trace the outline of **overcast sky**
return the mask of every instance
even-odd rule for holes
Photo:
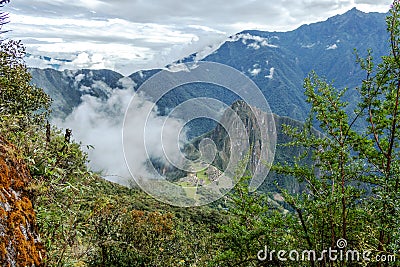
[[[199,50],[213,49],[231,35],[244,30],[255,29],[270,31],[285,31],[292,30],[303,24],[324,20],[336,14],[341,14],[354,7],[366,12],[387,12],[392,1],[388,0],[201,0],[192,1],[171,0],[13,0],[3,9],[10,13],[10,23],[2,29],[12,30],[6,37],[23,40],[28,52],[33,55],[26,60],[29,66],[47,67],[37,56],[48,56],[54,59],[52,63],[63,64],[62,68],[108,68],[127,75],[137,70],[160,67]],[[63,63],[55,59],[67,59],[73,62]]]

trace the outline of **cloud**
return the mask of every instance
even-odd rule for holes
[[[128,75],[138,70],[158,67],[162,67],[185,56],[203,49],[209,45],[215,43],[220,44],[226,37],[226,33],[206,27],[191,25],[191,32],[186,32],[181,26],[150,23],[139,23],[117,18],[92,19],[90,17],[75,18],[41,17],[24,14],[11,14],[13,31],[9,33],[10,38],[22,39],[29,53],[35,56],[48,56],[54,59],[58,58],[71,60],[71,63],[60,63],[59,69],[94,68],[109,68],[120,72],[124,75]],[[34,62],[30,59],[29,63],[37,63],[32,66],[42,67],[44,63],[39,64],[37,58]],[[103,63],[92,62],[92,59],[97,59],[102,55]],[[83,65],[82,56],[86,59]],[[203,37],[207,31],[207,38]]]
[[[375,0],[354,0],[355,4],[362,4],[377,5],[389,7],[388,6],[394,1],[390,0],[377,1]]]
[[[86,53],[90,59],[103,55],[104,64],[88,63],[87,67],[104,67],[113,69],[127,75],[140,69],[159,68],[199,50],[204,50],[208,47],[216,47],[228,37],[244,30],[255,29],[271,31],[283,31],[292,30],[303,24],[324,20],[336,14],[343,13],[355,6],[364,11],[375,11],[384,12],[388,11],[391,0],[374,1],[370,0],[283,0],[277,1],[253,0],[233,0],[228,2],[221,0],[185,1],[176,0],[164,1],[112,0],[73,0],[69,1],[53,0],[12,1],[5,9],[11,14],[11,23],[5,28],[13,30],[6,35],[11,38],[22,39],[27,47],[28,52],[36,56],[48,56],[52,58],[63,58],[75,61],[82,53]],[[72,63],[65,68],[75,68]]]
[[[134,174],[143,177],[148,177],[149,173],[146,167],[148,156],[166,161],[164,157],[164,147],[160,146],[160,141],[161,131],[163,132],[164,144],[171,145],[176,144],[177,136],[181,136],[181,140],[184,141],[184,136],[179,133],[184,125],[177,119],[169,119],[167,124],[164,117],[158,115],[157,109],[153,109],[154,103],[148,100],[143,96],[135,94],[133,89],[135,85],[131,79],[124,77],[119,82],[125,89],[113,89],[109,87],[104,83],[100,81],[95,82],[92,86],[100,89],[109,93],[109,98],[104,100],[88,95],[82,96],[82,103],[74,109],[72,113],[63,120],[55,118],[54,123],[60,127],[72,129],[74,139],[79,140],[82,144],[84,148],[90,145],[95,147],[88,150],[90,162],[90,167],[95,171],[102,171],[104,178],[125,185],[129,185],[132,178],[127,167],[126,168],[122,139],[123,120],[128,104],[132,111],[130,118],[133,127],[125,129],[130,138],[124,147],[129,149],[130,156],[135,159],[135,169],[131,170]],[[146,142],[147,151],[143,149],[145,123],[147,123]],[[74,77],[78,80],[83,77],[79,76]],[[168,151],[174,151],[171,147]]]
[[[273,79],[274,74],[275,70],[274,66],[273,68],[272,66],[269,71],[269,74],[265,76],[265,77],[269,79]]]
[[[336,43],[335,44],[327,46],[326,50],[334,50],[338,48],[338,47]]]
[[[260,48],[262,46],[267,47],[276,48],[279,46],[272,44],[271,45],[271,40],[258,36],[254,36],[248,33],[245,34],[241,33],[242,34],[237,34],[231,37],[226,41],[228,41],[237,42],[235,41],[241,40],[243,44],[247,44],[249,48],[253,48],[256,50]],[[273,38],[270,39],[277,39],[277,37]],[[248,44],[248,41],[250,41],[250,44]]]

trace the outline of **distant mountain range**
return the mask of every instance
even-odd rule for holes
[[[216,62],[228,65],[244,73],[256,83],[266,97],[273,112],[279,115],[301,120],[305,118],[308,112],[308,108],[303,93],[303,81],[307,74],[312,70],[331,81],[339,88],[347,87],[353,89],[360,84],[364,74],[360,69],[355,61],[354,48],[358,50],[361,55],[366,55],[367,49],[372,49],[374,57],[378,59],[387,53],[388,35],[386,31],[385,14],[381,13],[364,13],[356,9],[352,9],[344,14],[335,16],[325,21],[302,26],[295,30],[286,32],[245,31],[232,36],[215,51],[200,60]],[[106,99],[112,90],[123,89],[123,75],[109,70],[100,70],[58,71],[54,69],[31,69],[33,78],[32,82],[46,91],[54,100],[54,117],[64,117],[72,111],[81,101],[81,96],[88,94]],[[182,87],[179,93],[170,93],[158,103],[162,112],[167,108],[173,107],[183,101],[196,96],[207,96],[223,100],[229,105],[238,100],[236,96],[226,91],[220,90],[214,90],[213,86],[208,84],[196,84],[195,89]],[[132,74],[128,77],[135,83],[135,90],[148,78],[161,70],[143,70]],[[198,59],[199,54],[194,54],[174,63],[190,62]],[[349,90],[346,97],[349,102],[353,102],[357,95],[354,90]]]
[[[191,55],[166,67],[173,67],[180,63],[194,62],[200,60],[220,63],[233,67],[248,76],[261,90],[268,101],[274,116],[277,129],[277,144],[288,142],[288,137],[282,134],[282,125],[287,124],[299,127],[308,114],[309,109],[304,96],[303,81],[310,71],[314,70],[329,81],[334,81],[334,85],[339,88],[349,87],[344,99],[350,103],[350,107],[355,104],[358,96],[355,88],[360,85],[364,75],[357,64],[354,49],[358,50],[361,56],[365,56],[368,49],[372,49],[375,60],[388,53],[389,36],[386,31],[385,14],[379,13],[366,13],[353,9],[344,14],[335,16],[323,22],[302,26],[294,31],[284,32],[245,31],[232,36],[211,54],[203,57],[201,53]],[[81,96],[90,95],[106,101],[117,90],[128,88],[138,89],[148,78],[161,71],[160,69],[138,71],[126,77],[111,70],[70,70],[60,71],[53,69],[40,69],[34,68],[30,70],[33,78],[32,83],[44,89],[53,99],[53,117],[58,118],[65,118],[83,101]],[[229,90],[207,83],[196,83],[188,85],[184,85],[166,95],[157,103],[159,112],[165,114],[174,107],[186,100],[197,97],[209,97],[223,101],[228,105],[235,103],[239,98]],[[213,166],[223,169],[228,157],[228,136],[213,121],[205,119],[189,124],[189,137],[193,138],[193,144],[197,149],[195,137],[205,134],[215,142],[219,152]],[[274,180],[291,192],[300,191],[302,186],[291,179],[270,173],[267,180],[259,189],[267,191],[276,191]],[[278,162],[290,161],[299,151],[295,149],[279,146],[274,158]],[[168,172],[172,180],[187,175],[179,170],[173,169]],[[248,118],[240,118],[244,121],[252,121],[252,116],[245,107],[240,109],[242,115],[248,114]],[[257,144],[258,140],[255,133],[248,132],[252,138],[251,144]],[[168,167],[158,163],[160,170]],[[251,158],[250,167],[257,162]]]

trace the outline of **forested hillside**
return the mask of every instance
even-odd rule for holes
[[[400,252],[400,121],[400,2],[395,0],[386,19],[387,29],[386,55],[381,58],[362,51],[356,60],[365,78],[360,79],[357,90],[349,83],[357,97],[351,106],[342,86],[338,89],[314,72],[310,72],[304,80],[304,107],[310,106],[309,114],[304,113],[305,123],[299,123],[287,118],[280,118],[280,146],[284,146],[286,152],[279,155],[280,163],[272,165],[272,171],[286,179],[293,179],[304,187],[284,189],[279,183],[274,185],[280,194],[249,190],[250,174],[236,177],[237,185],[218,201],[202,207],[180,208],[161,203],[137,188],[128,188],[106,181],[87,167],[88,160],[80,145],[71,138],[71,129],[61,130],[50,124],[51,98],[41,89],[32,84],[32,77],[24,62],[25,48],[19,41],[2,40],[0,46],[0,137],[8,145],[1,149],[0,242],[0,264],[4,266],[273,266],[399,266]],[[21,190],[24,202],[15,201],[13,206],[7,207],[10,202],[1,195],[19,195],[16,189]],[[27,166],[18,170],[25,180],[22,184],[15,180],[15,170],[7,166]],[[112,80],[117,88],[119,74],[110,73],[96,80]],[[90,93],[106,98],[101,90],[95,91],[92,85]],[[17,245],[33,242],[37,249]],[[247,162],[243,161],[236,167],[240,170],[245,169]],[[363,121],[364,129],[354,128],[358,121]],[[38,236],[28,228],[37,224]],[[14,213],[20,216],[21,220],[9,220]],[[4,13],[0,18],[0,25],[8,19]],[[364,16],[352,9],[351,16]],[[67,101],[79,101],[77,94]],[[54,72],[47,80],[61,74]],[[4,184],[12,185],[10,190],[4,188]],[[343,77],[343,86],[350,80]],[[332,21],[340,22],[340,16]],[[84,76],[79,82],[85,84]],[[355,27],[355,34],[361,30]]]

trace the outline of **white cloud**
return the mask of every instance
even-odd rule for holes
[[[73,62],[74,64],[81,65],[88,64],[86,63],[90,62],[89,55],[85,52],[80,54],[77,57]]]
[[[64,120],[55,119],[55,123],[60,127],[72,129],[74,138],[82,142],[83,148],[90,145],[95,147],[88,150],[91,168],[96,171],[102,171],[104,178],[127,186],[132,178],[127,167],[126,168],[122,139],[123,118],[129,104],[131,111],[130,122],[132,127],[125,128],[128,135],[133,137],[128,139],[129,144],[125,144],[125,148],[135,148],[128,151],[135,160],[135,175],[146,176],[148,172],[145,166],[148,158],[147,153],[152,157],[161,159],[165,158],[163,148],[160,144],[161,130],[163,134],[163,138],[168,138],[167,144],[176,144],[177,136],[181,136],[180,131],[185,125],[178,120],[172,118],[165,123],[165,117],[159,116],[156,109],[152,110],[155,104],[147,100],[143,96],[135,95],[133,88],[136,84],[130,79],[126,77],[118,81],[124,88],[123,90],[110,88],[104,82],[96,81],[91,87],[101,89],[109,94],[109,100],[104,100],[88,95],[82,96],[82,103]],[[146,147],[147,151],[139,148],[143,147],[145,123],[150,130],[146,135]],[[78,75],[74,78],[78,80],[82,78]],[[168,151],[173,151],[170,147]],[[146,116],[149,111],[151,112]]]
[[[252,43],[247,46],[250,48],[252,48],[256,50],[260,49],[260,45],[255,42]]]
[[[74,78],[75,80],[75,84],[77,84],[82,81],[85,77],[85,74],[79,74]]]
[[[273,68],[272,66],[269,71],[270,72],[269,75],[264,76],[269,79],[273,79],[274,74],[275,70],[274,66]]]
[[[184,2],[176,0],[166,1],[142,1],[120,0],[116,1],[96,0],[73,0],[69,1],[55,0],[11,1],[5,9],[11,13],[11,23],[4,28],[12,30],[6,37],[21,39],[27,47],[27,51],[35,56],[48,56],[54,59],[63,58],[83,64],[78,58],[83,53],[87,53],[86,66],[93,68],[111,68],[125,74],[129,74],[140,69],[159,68],[199,50],[213,52],[206,47],[215,47],[228,37],[244,30],[255,29],[271,31],[283,31],[292,30],[303,24],[324,20],[331,16],[344,12],[355,6],[365,11],[387,12],[392,0],[306,0],[302,1],[290,0],[267,1],[263,0],[233,0],[228,3],[222,0],[212,0]],[[273,46],[273,41],[253,39],[251,46],[255,49],[262,46]],[[49,66],[47,62],[39,62],[38,58],[28,61],[43,66]],[[73,68],[78,66],[61,62],[64,68]],[[100,54],[104,62],[100,62]]]
[[[336,43],[332,45],[330,45],[325,49],[328,50],[334,50],[338,48],[337,44]]]
[[[254,69],[253,69],[249,71],[252,76],[256,76],[261,72],[261,68],[256,68]]]
[[[239,33],[241,34],[236,34],[231,37],[226,41],[228,41],[232,42],[241,41],[243,44],[248,45],[249,48],[252,48],[256,50],[260,48],[261,46],[266,47],[276,48],[279,46],[270,43],[270,39],[256,35],[252,35],[248,33],[244,34],[245,33]],[[272,39],[278,39],[278,37],[273,37]]]
[[[127,76],[137,70],[164,66],[187,55],[194,53],[201,49],[205,50],[211,44],[220,44],[226,37],[225,33],[206,27],[191,25],[194,32],[184,32],[179,26],[150,23],[138,23],[116,18],[95,19],[83,18],[65,18],[41,17],[28,15],[12,14],[11,16],[13,31],[8,34],[14,38],[22,39],[29,53],[37,57],[27,61],[31,66],[42,67],[54,66],[47,62],[40,62],[38,56],[44,55],[53,58],[67,59],[72,62],[57,62],[59,69],[92,68],[109,68],[120,72]],[[24,32],[28,37],[19,36],[18,32]],[[207,38],[200,38],[199,35],[207,33]]]
[[[315,43],[311,43],[313,44],[308,44],[300,46],[303,48],[311,48],[315,46],[317,44]]]
[[[253,76],[257,76],[261,71],[260,65],[258,64],[254,64],[252,69],[249,69],[248,72]]]
[[[197,29],[207,32],[213,32],[218,33],[224,35],[226,35],[226,32],[220,31],[206,26],[198,25],[189,25],[188,27],[195,29]]]

